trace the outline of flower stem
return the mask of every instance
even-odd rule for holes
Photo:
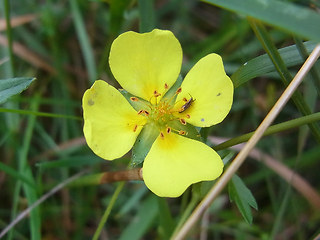
[[[274,125],[270,127],[264,132],[263,136],[267,136],[294,128],[307,124],[318,121],[320,120],[320,112],[312,114],[299,118]],[[248,133],[231,139],[220,144],[214,147],[212,148],[217,151],[220,150],[225,149],[232,146],[248,141],[255,131]]]

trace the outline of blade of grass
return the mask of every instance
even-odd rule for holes
[[[27,115],[38,116],[46,117],[57,118],[61,118],[68,119],[77,120],[81,121],[83,119],[80,117],[67,115],[59,114],[50,113],[34,111],[30,110],[10,109],[6,108],[5,108],[0,108],[0,112],[14,113],[19,114]]]
[[[140,22],[139,26],[140,32],[141,33],[152,31],[155,27],[155,17],[154,4],[154,0],[138,0],[138,4],[140,17]]]
[[[125,229],[121,232],[121,236],[117,239],[122,240],[138,240],[143,239],[143,237],[147,231],[153,224],[159,211],[160,210],[156,207],[157,205],[157,199],[158,197],[154,195],[149,195],[140,205],[137,213],[137,217],[135,221],[131,221]]]
[[[21,149],[19,149],[18,166],[19,172],[27,178],[30,182],[35,183],[35,179],[31,170],[31,168],[28,162],[28,154],[30,147],[34,128],[36,120],[36,116],[32,115],[28,117],[27,126],[24,135]],[[41,240],[41,218],[39,208],[35,208],[31,213],[30,211],[30,217],[29,221],[31,237],[32,240]],[[36,202],[38,198],[37,190],[24,183],[23,182],[22,187],[28,202],[29,206]],[[37,99],[35,99],[30,106],[33,111],[37,110],[39,105]]]
[[[29,185],[30,187],[35,188],[35,187],[34,183],[29,180],[28,178],[21,174],[13,168],[1,162],[0,163],[0,167],[1,171],[2,171],[8,175],[9,175],[14,178],[23,182],[24,183]]]
[[[263,136],[268,136],[277,133],[281,132],[294,128],[299,127],[303,125],[308,123],[320,121],[320,112],[309,115],[295,119],[271,126],[264,132]],[[213,149],[217,151],[245,142],[250,139],[250,138],[254,133],[255,132],[251,132],[246,134],[233,138],[218,145],[213,147]]]
[[[52,196],[63,188],[67,185],[81,176],[86,172],[81,172],[67,179],[59,184],[51,190],[45,194],[30,206],[22,212],[7,226],[2,230],[0,234],[0,238],[1,238],[11,229],[24,218],[28,216],[31,212],[35,208],[41,204],[50,197]]]
[[[242,1],[234,0],[223,1],[219,0],[203,0],[203,1],[229,10],[237,13],[246,15],[260,20],[264,22],[280,28],[291,33],[299,35],[308,39],[312,39],[318,42],[320,41],[320,34],[319,27],[318,23],[320,22],[320,15],[313,11],[286,1],[270,0],[263,0],[259,1],[255,0],[240,0]]]
[[[92,240],[98,240],[102,230],[106,222],[107,221],[113,207],[118,197],[126,182],[124,181],[125,182],[120,182],[117,187],[111,199],[109,204],[106,209],[104,214],[101,219],[93,237]]]
[[[310,70],[310,74],[311,74],[314,86],[316,88],[318,95],[319,97],[320,95],[320,75],[319,71],[316,70],[318,69],[314,67],[318,65],[317,64],[316,62],[315,66]],[[300,38],[296,37],[294,37],[294,40],[302,58],[304,59],[304,61],[306,60],[308,56],[308,52],[305,46]]]
[[[172,239],[179,240],[184,239],[192,227],[209,207],[213,201],[223,189],[234,174],[239,168],[242,164],[250,152],[262,136],[264,132],[273,121],[283,108],[308,72],[320,55],[320,46],[318,44],[301,68],[295,77],[289,85],[266,117],[262,122],[257,129],[255,133],[233,161],[228,168],[222,175],[218,181],[214,185],[206,196],[197,207],[194,211],[190,217],[184,224],[177,234],[172,237]]]
[[[284,85],[288,86],[292,78],[291,74],[290,74],[277,49],[273,43],[267,31],[264,26],[259,20],[255,20],[251,18],[248,18],[254,32],[271,59],[275,66],[277,71],[279,74]],[[295,92],[292,97],[292,99],[300,112],[304,115],[310,115],[311,111],[300,92]],[[308,125],[315,139],[320,143],[320,129],[317,123],[310,123]]]
[[[266,53],[262,55],[257,57],[250,60],[243,65],[234,72],[231,76],[235,89],[250,80],[256,77],[265,75],[272,72],[276,71],[275,67],[270,58]],[[300,55],[296,45],[290,45],[292,46],[285,47],[278,50],[281,57],[285,63],[286,67],[290,67],[302,64],[305,60]],[[309,55],[315,47],[316,43],[310,41],[303,43]]]
[[[10,1],[8,0],[4,0],[4,8],[6,23],[6,31],[7,35],[8,47],[9,60],[10,66],[7,71],[8,71],[8,76],[10,76],[10,77],[15,75],[14,66],[13,48],[12,46],[13,42],[12,37],[12,31],[10,17]]]
[[[160,232],[162,233],[163,239],[169,239],[174,229],[175,223],[172,217],[169,206],[166,198],[157,198],[158,202],[158,206],[160,218],[159,228],[161,229]]]
[[[81,47],[84,57],[84,61],[85,61],[89,76],[89,81],[92,83],[96,80],[97,74],[96,66],[92,48],[90,44],[90,43],[83,19],[80,12],[79,3],[77,0],[70,0],[71,11],[72,13],[74,22],[76,29],[77,34]]]

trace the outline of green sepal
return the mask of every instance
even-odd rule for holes
[[[179,87],[180,87],[183,81],[183,79],[181,75],[179,75],[178,79],[176,81],[172,86],[166,93],[163,98],[169,99],[173,96],[171,103],[174,103],[176,99],[176,95],[175,97],[173,97]]]
[[[131,165],[133,167],[135,167],[144,161],[145,158],[150,150],[153,143],[159,135],[159,132],[157,128],[151,123],[145,125],[137,138],[132,150],[132,154]]]
[[[131,94],[125,90],[123,89],[119,89],[119,91],[127,100],[134,109],[138,112],[140,110],[148,110],[148,105],[149,107],[150,103],[141,98],[134,96],[136,95]],[[129,98],[134,97],[138,99],[138,101],[133,101]]]
[[[173,132],[179,131],[181,130],[185,132],[187,134],[183,135],[183,136],[196,140],[201,141],[203,140],[201,136],[199,130],[198,132],[197,128],[192,125],[187,123],[186,125],[181,124],[179,120],[175,120],[177,121],[173,121],[168,124],[171,128]]]
[[[254,197],[251,192],[246,186],[239,176],[235,175],[234,175],[229,183],[228,187],[230,200],[231,202],[235,201],[236,204],[243,217],[246,221],[247,223],[252,224],[253,217],[251,211],[250,206],[255,209],[257,210],[258,208],[257,203]]]

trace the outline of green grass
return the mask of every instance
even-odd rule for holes
[[[247,140],[269,111],[320,39],[318,23],[320,18],[318,5],[313,0],[283,1],[277,0],[263,1],[247,0],[243,1],[189,0],[159,1],[155,0],[95,1],[39,1],[29,0],[24,2],[4,0],[0,4],[1,19],[5,24],[6,30],[0,32],[0,135],[0,232],[22,212],[55,187],[80,172],[86,171],[87,175],[52,195],[38,206],[4,235],[4,239],[167,239],[177,232],[214,183],[209,182],[192,185],[180,198],[173,199],[159,198],[149,191],[141,180],[122,183],[97,184],[97,176],[104,171],[121,171],[128,168],[130,154],[116,161],[105,161],[94,155],[83,139],[83,128],[81,101],[84,91],[89,88],[96,79],[102,79],[119,88],[108,67],[108,55],[112,41],[120,34],[127,31],[147,32],[155,28],[171,30],[180,41],[184,54],[184,60],[181,73],[183,77],[198,60],[207,54],[215,52],[222,56],[226,70],[235,85],[234,103],[230,113],[222,123],[200,132],[204,136],[222,137],[231,141],[213,146],[227,162],[226,169],[235,153],[229,147]],[[210,239],[312,239],[319,233],[320,209],[314,209],[307,198],[302,195],[279,175],[260,162],[248,159],[237,173],[241,180],[231,186],[231,204],[228,190],[224,190],[208,209],[201,222],[202,226],[197,225],[189,232],[188,239],[199,239],[205,235]],[[263,139],[255,147],[295,171],[320,193],[319,170],[319,86],[320,66],[318,61],[293,98],[289,101]],[[258,204],[258,210],[251,209],[242,193],[247,186]],[[33,21],[11,26],[17,18],[28,14],[36,14]],[[238,209],[235,203],[243,205]]]

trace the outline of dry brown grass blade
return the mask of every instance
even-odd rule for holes
[[[199,219],[202,215],[224,188],[229,181],[242,164],[250,152],[254,147],[260,139],[265,131],[271,124],[282,109],[289,100],[294,92],[295,91],[318,58],[320,54],[320,45],[317,45],[311,54],[296,75],[269,113],[259,126],[253,135],[233,161],[228,168],[222,175],[206,196],[197,207],[189,218],[182,227],[172,239],[179,240],[184,239],[190,230]]]
[[[34,14],[28,14],[23,16],[15,17],[11,18],[10,24],[12,28],[13,27],[14,27],[22,25],[28,23],[32,21],[36,18],[36,15]],[[0,19],[0,31],[2,31],[6,30],[6,20],[4,19]]]
[[[11,229],[19,222],[27,216],[29,215],[32,210],[41,204],[50,197],[52,196],[63,188],[67,185],[79,178],[84,174],[87,172],[85,171],[81,171],[83,172],[78,173],[67,179],[63,181],[49,191],[32,204],[26,209],[21,212],[15,219],[0,232],[0,239]]]
[[[271,156],[260,151],[255,148],[249,153],[249,157],[258,161],[264,164],[276,173],[294,187],[316,210],[320,210],[320,195],[304,178],[294,171],[289,168],[285,165],[275,159]],[[227,139],[222,140],[221,138],[209,137],[210,141],[215,144],[218,144],[227,140]],[[230,148],[238,152],[243,148],[244,144],[240,144]]]
[[[13,46],[13,52],[18,56],[24,60],[28,62],[34,66],[45,70],[49,72],[50,73],[54,74],[56,73],[55,69],[48,64],[46,60],[45,60],[41,57],[35,53],[31,51],[23,45],[19,43],[15,42],[14,42],[12,48]],[[2,35],[0,35],[0,45],[7,47],[8,45],[8,43],[7,38]]]

